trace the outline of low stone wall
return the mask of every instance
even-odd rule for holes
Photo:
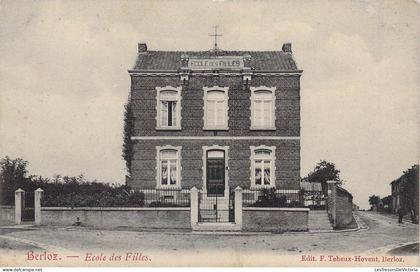
[[[242,211],[242,231],[268,231],[272,232],[295,231],[308,231],[308,218],[309,208],[269,208],[244,207]]]
[[[191,229],[190,218],[190,208],[105,208],[79,207],[75,208],[59,207],[41,207],[41,225],[49,225],[70,226],[75,223],[78,217],[83,226],[103,228],[129,227],[140,228],[190,229]]]
[[[15,222],[15,207],[13,206],[9,206],[1,205],[0,208],[0,222],[11,223],[11,222]]]

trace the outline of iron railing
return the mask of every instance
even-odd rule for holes
[[[35,219],[34,200],[34,192],[26,192],[23,194],[22,203],[22,221],[34,221]]]
[[[144,202],[139,206],[148,207],[190,207],[190,189],[141,189],[137,191],[144,195],[143,196]]]
[[[247,189],[243,190],[242,202],[244,207],[303,207],[303,198],[302,191],[298,189]]]

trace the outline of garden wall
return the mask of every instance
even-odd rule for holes
[[[353,228],[357,227],[357,223],[355,221],[353,217],[353,196],[346,190],[338,186],[335,181],[328,181],[328,194],[327,211],[329,215],[334,228],[335,229],[340,229]]]
[[[295,231],[308,231],[308,218],[309,208],[276,208],[244,207],[242,211],[242,231],[268,231],[272,232]]]
[[[336,227],[339,228],[343,228],[347,227],[353,223],[353,205],[352,200],[353,198],[351,194],[343,188],[337,187],[336,198]]]
[[[0,222],[8,223],[15,222],[15,207],[13,206],[0,205]]]
[[[41,225],[55,225],[70,226],[76,222],[78,216],[83,227],[84,226],[106,228],[129,227],[138,228],[155,228],[178,229],[191,229],[190,218],[190,208],[121,208],[79,207],[75,208],[61,207],[41,207]]]

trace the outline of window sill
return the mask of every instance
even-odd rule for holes
[[[157,127],[154,129],[159,130],[167,130],[176,131],[180,131],[181,129],[181,127]]]
[[[275,186],[273,185],[253,185],[249,188],[252,190],[252,189],[256,190],[259,189],[257,190],[264,189],[268,189],[275,188]]]
[[[276,129],[276,127],[258,127],[252,126],[251,125],[250,130],[254,130],[267,131],[275,131]]]
[[[229,130],[229,128],[227,127],[204,127],[203,130],[213,131],[216,130]]]
[[[158,186],[157,185],[156,190],[180,190],[182,189],[181,186],[177,185],[169,185],[165,186]]]

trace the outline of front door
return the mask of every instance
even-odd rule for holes
[[[221,150],[212,150],[207,152],[207,159],[206,163],[207,167],[206,171],[207,173],[206,187],[208,196],[224,196],[225,186],[225,152]]]

